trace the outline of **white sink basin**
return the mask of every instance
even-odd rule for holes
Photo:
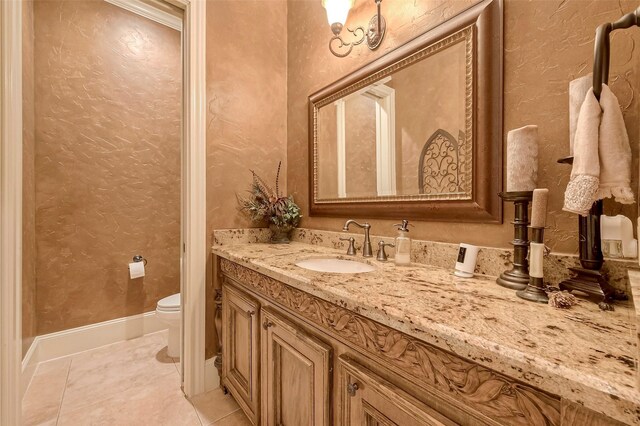
[[[296,262],[295,265],[302,268],[313,271],[331,273],[340,273],[344,274],[357,273],[363,273],[375,271],[376,267],[368,264],[356,261],[330,258],[313,258]]]

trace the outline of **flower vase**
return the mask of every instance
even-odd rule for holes
[[[273,244],[289,244],[291,241],[291,234],[295,226],[289,225],[284,225],[280,226],[278,225],[272,224],[268,226],[271,231],[271,237],[270,242]]]

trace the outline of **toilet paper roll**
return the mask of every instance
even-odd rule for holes
[[[129,263],[129,267],[130,277],[132,279],[140,278],[145,276],[145,269],[144,262],[132,262],[134,263]]]

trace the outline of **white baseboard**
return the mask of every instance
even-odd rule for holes
[[[220,387],[220,379],[218,371],[214,364],[216,357],[205,360],[205,392],[215,389]]]
[[[35,338],[22,361],[22,392],[25,392],[38,364],[42,362],[66,356],[107,345],[131,339],[166,329],[169,327],[156,318],[155,311],[135,315],[44,335]]]
[[[112,320],[36,337],[35,341],[38,346],[38,362],[54,359],[111,344],[131,339],[169,328],[156,318],[155,311],[145,313]]]
[[[38,361],[38,346],[36,340],[34,339],[31,344],[22,361],[21,389],[21,398],[23,397],[34,374],[37,367]]]

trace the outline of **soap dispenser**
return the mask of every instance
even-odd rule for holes
[[[401,224],[396,224],[393,226],[398,226],[398,233],[395,239],[395,255],[394,260],[396,265],[409,265],[411,262],[411,240],[409,236],[408,237],[409,230],[408,228],[409,224],[408,220],[403,220]]]

